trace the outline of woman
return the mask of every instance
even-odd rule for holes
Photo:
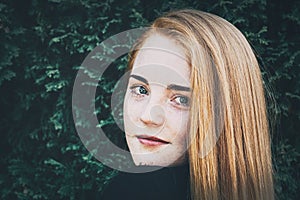
[[[141,37],[130,56],[129,67],[131,71],[124,104],[124,122],[127,143],[135,164],[168,167],[153,173],[153,176],[161,177],[165,174],[171,174],[169,180],[176,182],[173,189],[176,195],[169,195],[181,199],[274,199],[270,143],[265,98],[261,73],[253,51],[244,36],[231,24],[222,18],[208,13],[192,10],[179,10],[165,15],[155,20],[152,25],[150,30]],[[146,197],[148,188],[141,185],[146,181],[153,181],[146,175],[122,175],[120,179],[112,183],[107,190],[106,195],[125,187],[124,191],[129,190],[130,186],[126,187],[126,179],[135,187],[135,191]],[[168,199],[167,192],[162,192],[162,199]],[[135,192],[130,194],[135,199]],[[177,183],[183,181],[183,186]]]

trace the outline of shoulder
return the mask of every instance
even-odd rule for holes
[[[138,174],[126,173],[121,172],[111,181],[109,185],[105,188],[102,200],[132,199],[133,200],[139,199],[148,200],[157,199],[166,200],[170,199],[174,200],[179,199],[186,199],[187,191],[186,179],[178,178],[174,177],[172,172],[168,169],[164,169],[155,172]]]
[[[149,200],[153,198],[150,198],[149,193],[153,196],[153,188],[149,187],[153,182],[149,177],[144,175],[145,174],[135,174],[123,173],[121,172],[115,177],[113,179],[105,189],[103,195],[103,200],[109,200],[130,199],[134,200],[137,199],[142,199]]]

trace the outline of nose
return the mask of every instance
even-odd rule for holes
[[[165,118],[165,114],[162,105],[155,103],[157,104],[151,103],[151,100],[146,106],[144,112],[141,113],[140,119],[145,125],[149,126],[158,127],[164,124]]]

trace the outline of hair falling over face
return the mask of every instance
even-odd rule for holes
[[[152,25],[153,29],[142,38],[136,46],[141,46],[144,40],[155,30],[159,33],[159,29],[167,29],[169,33],[160,33],[170,37],[183,46],[186,52],[186,56],[191,68],[191,78],[192,98],[190,116],[190,136],[189,145],[190,186],[191,198],[195,200],[201,199],[205,200],[230,199],[274,199],[273,176],[271,156],[271,148],[265,97],[261,72],[255,56],[248,42],[240,31],[227,21],[215,15],[195,10],[179,10],[167,14],[155,20]],[[129,67],[133,64],[137,51],[133,51],[130,58]]]

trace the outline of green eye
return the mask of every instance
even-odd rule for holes
[[[143,86],[139,86],[141,87],[138,87],[139,93],[142,94],[147,94],[148,92]]]
[[[133,93],[133,94],[138,96],[139,95],[148,95],[148,90],[143,86],[134,86],[130,87],[131,93]]]
[[[176,104],[185,106],[189,106],[189,98],[185,96],[178,96],[174,98],[174,100]]]

